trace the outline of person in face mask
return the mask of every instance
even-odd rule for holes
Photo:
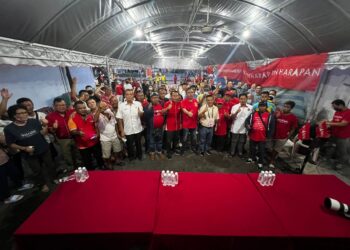
[[[346,107],[344,100],[337,99],[332,102],[333,109],[336,111],[334,114],[332,121],[327,121],[326,124],[331,127],[332,131],[332,136],[336,144],[337,164],[335,168],[339,170],[345,167],[350,167],[350,157],[349,159],[350,151],[350,109]]]
[[[248,93],[247,96],[247,104],[248,104],[252,105],[254,100],[253,97],[253,95]]]

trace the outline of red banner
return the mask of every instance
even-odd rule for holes
[[[322,73],[324,69],[324,65],[329,55],[326,53],[316,55],[296,56],[278,59],[270,63],[271,64],[261,66],[251,70],[246,63],[242,63],[218,65],[218,77],[226,77],[229,79],[233,79],[245,82],[252,85],[254,83],[262,85],[264,87],[278,87],[288,89],[303,91],[315,91],[318,85]]]

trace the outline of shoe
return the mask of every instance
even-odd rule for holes
[[[334,169],[337,170],[342,170],[343,169],[343,165],[342,164],[338,164],[334,166]]]
[[[116,162],[115,165],[116,166],[125,166],[125,162],[121,161],[120,162]]]
[[[4,200],[4,202],[5,204],[9,204],[14,203],[20,200],[25,196],[22,195],[13,195],[8,198]]]
[[[167,157],[169,160],[172,159],[172,155],[171,154],[167,154]]]
[[[150,160],[153,161],[155,160],[155,153],[150,153]]]
[[[25,184],[21,187],[16,190],[18,191],[22,191],[26,190],[31,189],[34,187],[34,184],[28,183],[26,184]]]
[[[204,156],[204,152],[201,152],[200,154],[203,158]]]
[[[251,158],[249,158],[245,161],[248,163],[252,163],[253,161],[253,159]]]
[[[47,185],[43,185],[41,189],[41,193],[42,192],[46,193],[49,192],[49,187]]]
[[[263,168],[263,164],[259,163],[258,166],[259,169],[262,169]]]
[[[176,150],[175,151],[175,155],[181,155],[180,151]]]
[[[270,163],[269,166],[269,168],[275,168],[274,164]]]
[[[198,151],[195,149],[191,149],[191,150],[194,154],[198,155]]]
[[[207,150],[209,151],[206,151],[207,156],[208,155],[212,155],[211,151]]]
[[[243,154],[238,154],[239,159],[240,158],[243,158]]]
[[[162,153],[157,153],[157,155],[160,160],[164,160],[166,158],[164,154]]]

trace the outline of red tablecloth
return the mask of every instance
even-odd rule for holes
[[[344,218],[324,208],[323,203],[325,197],[332,197],[350,205],[350,187],[333,175],[298,175],[278,174],[274,185],[270,187],[262,187],[257,181],[257,174],[248,174],[251,180],[259,191],[266,202],[270,207],[290,236],[297,237],[327,237],[338,238],[345,237],[350,238],[350,220]]]
[[[281,237],[286,236],[286,233],[268,206],[257,191],[247,175],[235,174],[197,173],[180,173],[179,178],[179,185],[174,188],[160,186],[157,216],[157,221],[154,233],[156,248],[161,249],[165,248],[180,249],[206,249],[219,248],[226,249],[233,246],[245,246],[251,242],[255,247],[259,247],[259,240],[254,242],[257,238],[268,237]],[[212,236],[206,238],[200,236]]]
[[[86,238],[85,242],[89,242],[89,238],[96,236],[106,235],[115,237],[118,234],[148,235],[149,240],[153,231],[160,175],[159,172],[115,171],[95,171],[90,173],[90,178],[84,183],[78,183],[73,181],[62,184],[57,189],[20,227],[15,233],[16,239],[28,248],[24,240],[34,238],[27,236],[36,235],[51,236],[51,241],[55,235],[55,239],[61,239],[70,236],[70,242],[74,239],[74,235],[80,236],[75,239]],[[62,238],[56,237],[62,234]],[[45,237],[41,237],[41,241]]]
[[[236,174],[192,173],[179,173],[179,185],[173,188],[160,185],[160,172],[121,171],[90,172],[91,178],[85,183],[68,182],[61,185],[21,226],[15,233],[15,239],[20,249],[128,249],[132,248],[175,249],[254,249],[264,247],[271,249],[313,249],[316,243],[307,239],[316,239],[318,249],[334,249],[334,239],[340,239],[335,245],[348,249],[350,236],[350,221],[330,212],[323,208],[323,199],[327,196],[349,203],[350,188],[333,176],[320,176],[278,175],[274,187],[262,187],[256,182],[257,174],[242,175]]]

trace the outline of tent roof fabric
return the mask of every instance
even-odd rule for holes
[[[345,50],[350,50],[350,1],[343,0],[214,0],[61,0],[18,0],[14,1],[2,1],[0,12],[0,36],[15,39],[89,53],[148,65],[155,64],[160,60],[175,60],[191,58],[200,65],[221,64],[225,62],[248,61],[296,55]],[[213,27],[212,33],[208,34],[201,32],[204,25]],[[137,44],[132,41],[155,41],[161,44]],[[250,37],[245,39],[241,33],[248,28],[251,32]],[[245,43],[240,45],[218,45],[219,42]],[[141,29],[143,33],[142,37],[136,37],[135,29]]]

